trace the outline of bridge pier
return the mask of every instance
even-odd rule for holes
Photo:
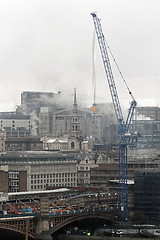
[[[43,196],[43,194],[40,198],[40,216],[37,217],[35,232],[36,234],[36,240],[51,240],[53,239],[50,233],[49,228],[49,197],[47,196]]]

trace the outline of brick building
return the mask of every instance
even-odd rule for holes
[[[6,171],[0,170],[0,192],[4,192],[7,193],[9,189],[8,180],[8,172]]]
[[[27,171],[10,171],[8,165],[1,165],[0,169],[0,192],[6,192],[4,193],[13,192],[27,191]]]

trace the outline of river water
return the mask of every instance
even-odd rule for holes
[[[104,237],[98,236],[87,236],[71,235],[59,235],[59,236],[53,239],[54,240],[86,240],[84,239],[89,240],[123,240],[121,239],[128,240],[145,240],[146,238],[141,238],[137,236],[138,237],[126,237],[120,236],[122,237],[106,236],[102,236]],[[154,237],[153,238],[149,238],[147,237],[147,240],[149,240],[158,239]]]
[[[128,240],[146,240],[146,239],[144,236],[143,238],[136,236],[138,237],[130,237],[122,236],[120,237],[116,236],[118,237],[112,236],[93,236],[77,235],[73,235],[59,234],[58,236],[54,236],[53,239],[54,240],[123,240],[121,239]],[[16,236],[18,237],[12,236],[6,236],[0,237],[0,240],[24,240],[25,238],[24,234],[23,236]],[[160,239],[159,237],[147,237],[147,240],[149,240]],[[32,240],[30,237],[29,240]]]

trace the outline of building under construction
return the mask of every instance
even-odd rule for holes
[[[134,182],[135,180],[134,193],[134,198],[135,214],[136,218],[135,220],[137,224],[159,224],[160,222],[160,171],[159,169],[155,169],[153,170],[143,171],[135,173],[135,177]]]

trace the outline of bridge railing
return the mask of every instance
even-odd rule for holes
[[[16,213],[12,214],[0,214],[0,221],[1,219],[4,220],[2,219],[13,218],[23,218],[27,217],[28,219],[29,216],[33,216],[34,218],[35,214],[33,213],[26,213],[22,214],[24,213],[20,214],[14,214]]]

